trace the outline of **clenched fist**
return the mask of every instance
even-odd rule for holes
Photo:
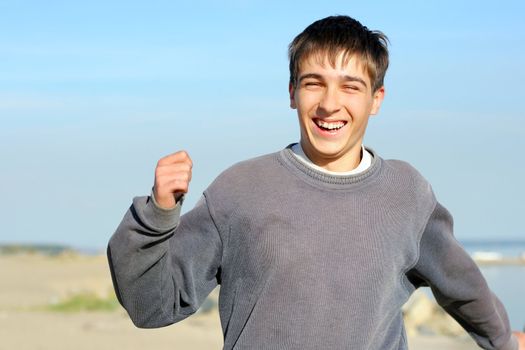
[[[184,151],[180,151],[161,158],[158,162],[155,171],[155,181],[153,190],[156,202],[161,207],[166,209],[174,207],[182,195],[188,192],[189,185],[192,175],[192,162],[188,154]]]

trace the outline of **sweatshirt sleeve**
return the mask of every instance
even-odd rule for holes
[[[419,258],[414,268],[409,271],[408,277],[416,285],[429,285],[437,301],[452,317],[456,319],[482,349],[514,350],[518,349],[517,341],[512,334],[507,314],[500,300],[490,291],[485,280],[476,264],[460,245],[453,236],[453,223],[451,215],[444,207],[437,203],[435,208],[428,221],[420,241]]]
[[[114,287],[119,301],[126,310],[134,324],[141,328],[153,328],[165,326],[184,319],[196,311],[209,293],[218,285],[222,249],[222,241],[210,213],[206,200],[200,200],[194,209],[180,217],[181,203],[170,209],[163,209],[155,205],[151,197],[136,197],[109,242],[107,252]]]

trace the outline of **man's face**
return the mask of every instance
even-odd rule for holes
[[[384,90],[383,86],[372,94],[370,79],[357,57],[353,57],[345,64],[340,54],[333,68],[326,58],[322,63],[314,57],[306,58],[300,65],[296,86],[289,85],[291,107],[297,110],[301,132],[301,146],[308,157],[316,164],[332,171],[350,171],[359,164],[361,147],[369,116],[377,113],[384,96]]]

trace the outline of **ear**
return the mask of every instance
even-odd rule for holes
[[[292,83],[289,83],[289,92],[290,102],[290,106],[292,109],[296,109],[297,107],[294,94],[295,94],[295,89]]]
[[[384,86],[382,86],[374,92],[373,97],[373,102],[370,114],[374,115],[378,113],[385,95],[385,90]]]

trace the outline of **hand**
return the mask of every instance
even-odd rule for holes
[[[180,151],[161,158],[158,162],[155,171],[155,181],[153,190],[156,202],[161,207],[166,209],[174,207],[183,194],[188,192],[189,185],[192,175],[192,162],[188,154],[184,151]]]
[[[517,349],[521,350],[525,350],[525,333],[521,332],[513,332],[513,333],[516,337],[518,340],[519,348]]]

